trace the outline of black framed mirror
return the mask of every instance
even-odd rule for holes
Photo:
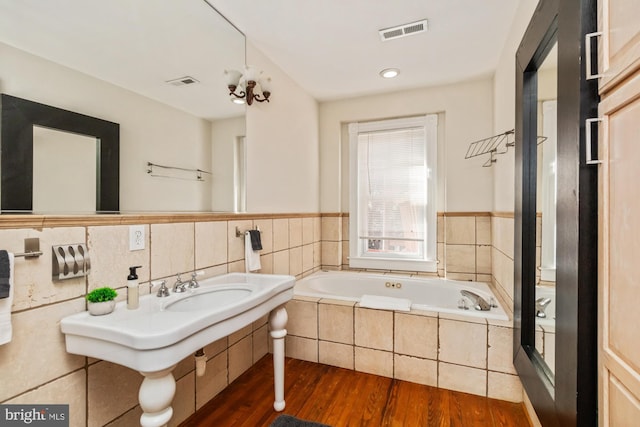
[[[514,254],[514,365],[542,426],[595,426],[597,422],[597,308],[597,169],[585,164],[584,154],[585,142],[584,120],[597,114],[597,85],[584,79],[584,35],[596,27],[596,3],[592,0],[541,0],[526,31],[516,55],[515,249]],[[553,61],[554,49],[557,53],[556,116],[556,134],[544,135],[543,115],[542,74],[546,64]],[[543,202],[546,196],[543,189],[546,146],[542,148],[550,136],[557,138],[555,157],[555,201]],[[554,320],[552,345],[543,340],[548,327],[541,325],[539,314],[545,311],[541,285],[553,277]],[[554,216],[554,257],[546,267],[542,259],[544,224]]]
[[[0,100],[1,118],[1,148],[2,156],[0,164],[1,185],[0,190],[1,199],[0,208],[3,212],[13,212],[24,213],[33,211],[34,189],[34,128],[38,127],[91,137],[90,143],[95,143],[94,159],[87,159],[88,162],[95,162],[95,188],[95,212],[119,212],[119,124],[78,113],[31,101],[2,93]],[[73,176],[63,188],[59,188],[60,194],[75,191],[76,181],[93,180],[93,177],[81,176]]]

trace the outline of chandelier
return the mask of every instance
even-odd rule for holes
[[[250,67],[244,67],[244,74],[236,70],[224,70],[227,77],[227,86],[229,90],[229,95],[232,102],[239,104],[245,104],[252,105],[253,101],[262,102],[268,101],[271,94],[270,89],[271,78],[260,78],[262,72]]]

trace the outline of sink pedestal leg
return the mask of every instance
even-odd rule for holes
[[[285,308],[282,306],[271,311],[269,319],[270,323],[270,334],[273,340],[274,383],[275,393],[274,410],[281,411],[285,408],[284,391],[284,355],[285,337],[287,333],[285,328],[288,320],[288,316]]]
[[[176,388],[176,383],[171,371],[175,368],[175,365],[164,370],[155,372],[139,372],[145,377],[140,387],[138,398],[140,405],[144,413],[140,416],[140,425],[143,427],[159,427],[166,426],[173,414],[173,410],[171,404],[175,394]]]

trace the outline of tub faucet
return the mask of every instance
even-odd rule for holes
[[[536,313],[536,317],[543,318],[547,318],[545,310],[551,301],[551,298],[547,297],[541,297],[536,299],[535,304]]]
[[[473,304],[475,309],[481,311],[488,311],[491,309],[491,305],[483,298],[479,295],[470,291],[466,290],[461,290],[460,292],[462,296],[466,297],[471,300]]]

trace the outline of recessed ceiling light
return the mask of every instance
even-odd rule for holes
[[[398,69],[394,68],[383,69],[379,74],[384,78],[392,78],[396,77],[399,73],[400,72]]]

